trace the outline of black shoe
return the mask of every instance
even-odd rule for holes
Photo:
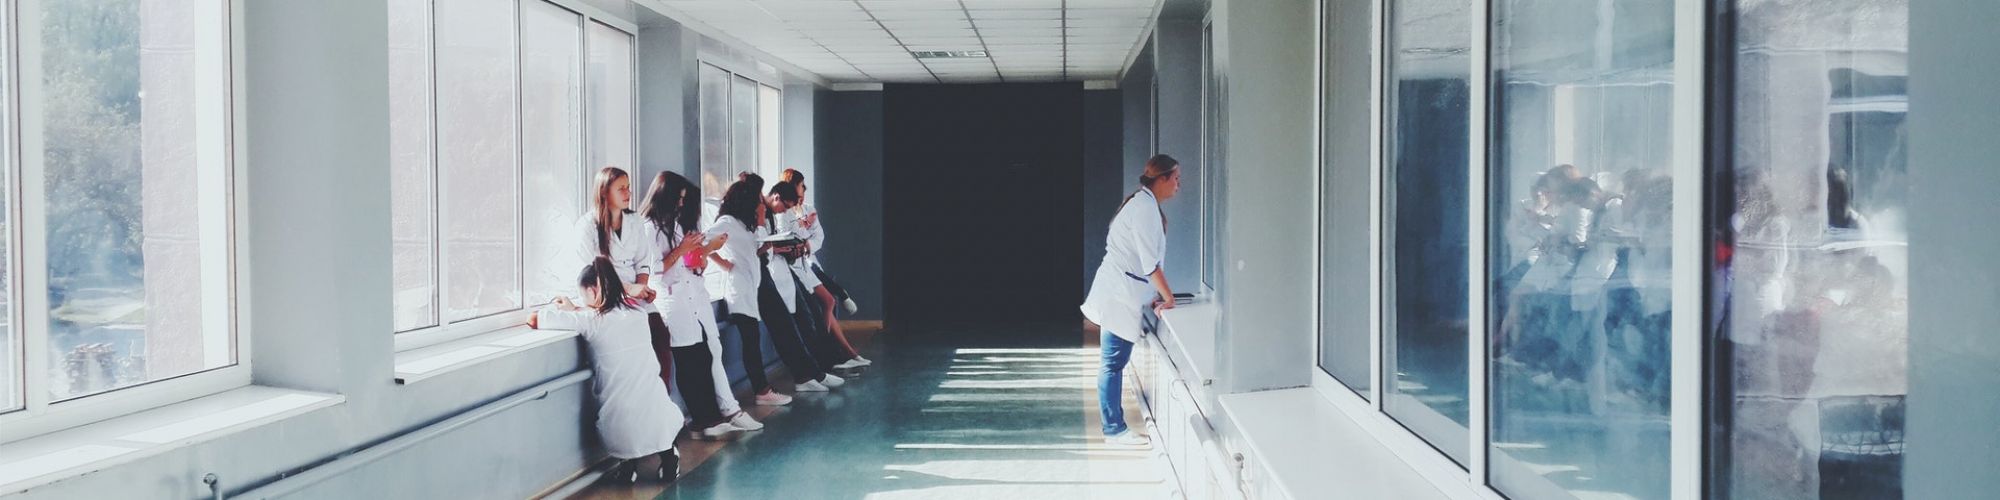
[[[680,457],[676,449],[671,449],[661,453],[661,467],[659,476],[666,483],[670,484],[674,482],[678,479]]]

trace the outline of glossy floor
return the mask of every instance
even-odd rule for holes
[[[908,328],[875,337],[862,350],[876,365],[834,393],[804,395],[789,406],[760,414],[768,428],[728,443],[688,443],[684,448],[683,478],[671,486],[597,484],[573,498],[598,499],[664,498],[959,499],[1151,499],[1169,496],[1166,467],[1151,449],[1105,445],[1100,438],[1095,396],[1096,342],[1074,325],[995,326],[995,325]],[[1127,418],[1136,426],[1142,421],[1128,383]]]

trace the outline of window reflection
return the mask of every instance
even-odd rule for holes
[[[1717,307],[1712,307],[1721,377],[1712,458],[1720,491],[1732,498],[1900,498],[1904,397],[1907,393],[1907,239],[1903,217],[1908,190],[1906,168],[1907,0],[1839,0],[1811,2],[1739,2],[1737,9],[1733,166],[1717,175],[1717,215]]]
[[[1671,178],[1674,13],[1672,0],[1504,0],[1494,4],[1495,109],[1489,213],[1494,236],[1489,243],[1491,347],[1491,483],[1512,498],[1666,498],[1669,488],[1669,430]]]

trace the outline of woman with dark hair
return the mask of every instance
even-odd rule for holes
[[[674,378],[701,437],[713,439],[723,437],[740,430],[761,430],[763,425],[743,411],[735,399],[719,356],[720,343],[708,293],[699,276],[706,267],[706,255],[727,243],[727,236],[709,240],[691,225],[695,218],[686,216],[691,199],[698,210],[699,195],[694,184],[678,174],[662,172],[655,177],[640,207],[644,231],[651,241],[648,263],[656,276],[648,283],[655,293],[652,305],[656,313],[652,324],[656,337],[663,334],[669,337],[674,364]]]
[[[760,326],[768,322],[772,329],[772,337],[781,358],[802,390],[822,390],[819,380],[825,378],[807,353],[784,311],[761,311],[760,297],[766,278],[762,270],[768,246],[759,242],[766,208],[759,193],[762,187],[762,179],[751,174],[731,185],[724,195],[716,218],[704,233],[709,238],[727,238],[726,243],[709,256],[709,265],[705,275],[708,289],[714,298],[715,317],[726,321],[726,327],[735,329],[742,340],[739,354],[759,404],[772,406],[788,404],[792,398],[773,392],[767,379],[762,356]]]
[[[822,371],[831,372],[837,369],[853,369],[851,349],[844,347],[845,341],[834,336],[824,319],[826,311],[810,290],[823,288],[816,277],[803,268],[802,262],[810,251],[810,246],[797,221],[788,213],[799,204],[798,190],[790,182],[781,182],[771,189],[766,200],[769,210],[767,223],[776,233],[789,237],[790,244],[778,248],[779,255],[771,259],[767,271],[775,288],[764,307],[771,308],[783,307],[792,314],[791,318]],[[838,375],[825,381],[836,388],[839,384]]]
[[[531,314],[527,324],[535,329],[575,330],[588,345],[591,358],[593,395],[598,404],[596,428],[610,456],[622,461],[609,476],[631,482],[643,477],[671,480],[677,476],[678,456],[673,446],[684,419],[665,386],[657,383],[661,367],[653,353],[646,312],[628,302],[615,263],[600,255],[580,272],[578,302],[558,296],[553,304]]]
[[[821,322],[850,358],[833,368],[840,369],[854,369],[872,365],[872,361],[864,358],[848,339],[834,313],[836,301],[851,315],[859,308],[846,291],[825,271],[816,255],[823,249],[826,236],[816,208],[804,201],[807,190],[804,175],[795,169],[785,169],[782,182],[796,188],[797,201],[784,213],[794,232],[801,234],[807,243],[804,258],[794,262],[794,268],[802,280],[810,283],[807,288],[818,303],[820,311],[814,320]]]
[[[1099,392],[1102,430],[1108,443],[1135,446],[1149,444],[1148,438],[1128,429],[1124,418],[1122,402],[1122,372],[1128,363],[1134,345],[1144,333],[1144,313],[1149,306],[1157,312],[1173,308],[1174,298],[1164,273],[1165,243],[1165,219],[1158,203],[1176,196],[1180,187],[1179,162],[1163,153],[1149,159],[1139,180],[1143,187],[1126,199],[1114,217],[1107,236],[1106,254],[1096,273],[1084,304],[1080,307],[1085,317],[1101,327],[1102,367],[1099,376]]]

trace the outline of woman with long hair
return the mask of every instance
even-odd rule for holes
[[[672,480],[678,472],[678,456],[673,447],[684,419],[665,386],[657,383],[661,367],[653,353],[646,312],[628,302],[619,273],[611,260],[600,255],[582,270],[578,279],[578,301],[557,297],[554,303],[531,314],[528,323],[531,328],[576,331],[588,345],[591,358],[593,395],[598,404],[596,428],[610,456],[622,461],[609,476],[630,482],[642,477]]]
[[[741,339],[739,355],[758,404],[775,406],[789,403],[791,398],[773,391],[765,373],[762,354],[760,326],[768,323],[772,328],[772,337],[781,358],[802,390],[820,390],[820,380],[825,378],[805,350],[783,309],[762,315],[760,295],[768,278],[763,271],[768,246],[759,242],[766,208],[758,191],[762,189],[762,179],[751,175],[732,184],[725,193],[715,219],[703,233],[709,238],[728,238],[716,252],[709,254],[706,283],[714,301],[715,317],[724,321],[727,328],[734,328]]]
[[[715,251],[728,241],[726,236],[710,240],[694,228],[699,208],[699,193],[693,183],[678,174],[662,172],[655,176],[639,210],[645,234],[652,240],[648,263],[655,272],[649,284],[655,294],[652,305],[656,313],[652,325],[656,336],[664,333],[670,340],[675,379],[701,438],[720,438],[740,430],[760,430],[764,426],[742,410],[735,398],[718,354],[721,345],[709,295],[699,274],[706,269],[707,254]]]
[[[1127,197],[1110,224],[1105,255],[1081,309],[1085,317],[1101,327],[1102,365],[1098,383],[1103,433],[1108,443],[1127,445],[1143,445],[1150,442],[1146,437],[1130,430],[1125,422],[1122,403],[1122,372],[1129,361],[1134,344],[1142,337],[1145,310],[1149,307],[1161,311],[1174,307],[1174,297],[1164,274],[1165,242],[1165,218],[1158,204],[1175,196],[1181,186],[1178,161],[1162,153],[1149,159],[1139,180],[1143,187]]]
[[[852,315],[858,307],[849,295],[825,270],[816,255],[824,248],[825,230],[815,206],[804,201],[807,188],[804,175],[796,169],[785,169],[782,184],[788,184],[795,188],[797,199],[785,213],[793,231],[802,235],[807,243],[804,257],[793,263],[794,269],[818,303],[817,321],[821,323],[850,359],[835,366],[835,369],[854,369],[872,365],[872,361],[867,359],[852,345],[835,315],[836,302]]]
[[[651,272],[649,254],[651,240],[638,230],[626,231],[625,219],[631,212],[632,192],[628,172],[616,167],[603,167],[595,176],[589,200],[590,211],[579,218],[576,226],[579,233],[577,252],[581,262],[588,262],[597,257],[606,258],[612,265],[623,296],[642,301],[654,300],[654,291],[647,285]],[[673,364],[670,342],[664,332],[653,337],[658,364],[664,367]],[[671,372],[664,371],[656,375],[666,387],[672,387]]]

